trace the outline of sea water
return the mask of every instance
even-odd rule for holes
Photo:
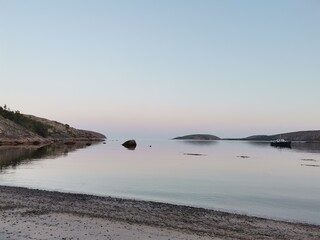
[[[87,146],[83,145],[77,146],[56,145],[47,147],[0,147],[0,185],[19,186],[40,189],[84,193],[125,198],[148,200],[207,208],[269,218],[320,224],[320,143],[293,143],[291,149],[271,147],[268,142],[215,141],[145,140],[137,140],[137,146],[135,150],[128,150],[120,144],[124,141],[108,140],[106,144],[100,143]]]

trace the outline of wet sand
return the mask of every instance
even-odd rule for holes
[[[197,239],[201,240],[208,239],[320,239],[320,226],[272,220],[191,207],[145,201],[140,201],[80,194],[63,193],[4,186],[0,186],[0,239],[80,239],[112,239],[116,240],[143,239],[171,240],[178,239]]]

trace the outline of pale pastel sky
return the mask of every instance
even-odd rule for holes
[[[0,0],[0,105],[6,104],[13,109],[70,124],[75,127],[99,131],[111,138],[124,137],[164,137],[169,138],[190,133],[209,133],[224,137],[242,137],[255,134],[269,134],[299,130],[320,129],[320,1],[315,0],[221,1],[186,0],[106,1],[57,0],[53,1],[27,0]]]

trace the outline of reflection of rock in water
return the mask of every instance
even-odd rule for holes
[[[14,166],[19,165],[20,162],[24,160],[28,161],[37,148],[35,147],[17,147],[12,146],[8,147],[0,147],[0,169],[2,169],[9,166],[16,167]]]
[[[63,155],[67,155],[70,152],[76,151],[78,149],[84,148],[88,145],[80,142],[73,145],[56,144],[39,147],[40,146],[0,146],[0,171],[5,168],[10,167],[14,167],[21,164],[25,164],[32,161],[39,159],[52,158],[56,158]]]

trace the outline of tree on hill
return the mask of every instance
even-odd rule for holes
[[[11,111],[5,104],[3,108],[1,106],[0,109],[0,116],[1,116],[19,125],[24,127],[29,130],[43,137],[47,137],[48,135],[48,126],[38,121],[29,118],[25,116],[18,111]]]

